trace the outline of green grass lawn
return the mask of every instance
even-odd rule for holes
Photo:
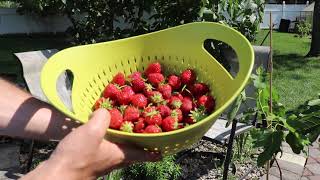
[[[14,36],[0,36],[0,75],[4,76],[5,75],[20,76],[22,73],[21,65],[17,59],[14,55],[14,53],[38,50],[51,49],[61,49],[68,46],[64,36],[59,35],[53,36],[55,35],[34,35],[32,36],[16,35]]]
[[[295,34],[275,32],[273,34],[273,50],[274,54],[273,58],[274,62],[274,86],[278,91],[281,97],[281,101],[286,107],[290,109],[295,107],[302,103],[306,100],[317,96],[317,93],[320,93],[320,58],[305,58],[304,56],[308,53],[310,46],[310,38],[301,38],[295,37]],[[261,30],[258,35],[256,44],[260,44],[262,40],[267,33],[267,31]],[[269,39],[265,41],[264,45],[269,45]]]

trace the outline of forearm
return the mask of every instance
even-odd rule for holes
[[[34,98],[28,93],[1,79],[0,80],[0,135],[15,136],[15,137],[30,138],[44,140],[51,140],[49,139],[60,140],[67,134],[75,127],[79,125],[75,121],[71,121],[68,119],[61,113],[55,109],[50,105]]]

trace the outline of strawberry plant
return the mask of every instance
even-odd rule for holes
[[[318,99],[309,100],[295,109],[288,111],[279,101],[280,98],[275,89],[272,90],[272,104],[273,106],[272,111],[269,111],[269,100],[270,96],[269,92],[269,88],[266,82],[268,75],[260,67],[256,73],[251,76],[252,83],[256,89],[256,108],[250,108],[246,110],[240,118],[240,122],[252,123],[257,127],[250,132],[250,134],[253,140],[253,147],[258,148],[262,148],[263,152],[258,156],[257,163],[259,166],[263,166],[267,161],[272,159],[280,152],[282,152],[282,142],[287,142],[290,146],[293,152],[298,154],[301,152],[305,152],[306,147],[316,140],[320,133],[320,94]],[[231,118],[235,118],[236,115],[241,103],[245,103],[249,99],[253,99],[255,98],[245,96],[245,93],[242,93],[233,105],[232,109],[228,115]],[[253,119],[253,122],[249,121]]]

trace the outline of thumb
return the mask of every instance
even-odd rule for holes
[[[97,110],[91,114],[90,120],[85,124],[83,126],[79,127],[79,131],[85,131],[86,134],[96,137],[100,139],[103,139],[109,126],[110,122],[110,117],[111,119],[109,112],[105,109],[99,109]]]

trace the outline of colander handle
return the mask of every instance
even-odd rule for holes
[[[51,103],[55,105],[56,109],[57,108],[65,114],[70,117],[74,119],[79,120],[76,116],[74,112],[70,111],[64,104],[61,100],[58,94],[57,89],[57,81],[60,75],[66,71],[66,70],[70,70],[73,74],[74,77],[72,86],[76,83],[78,78],[74,72],[76,72],[72,69],[72,65],[67,67],[67,65],[64,61],[54,60],[56,55],[53,55],[49,60],[44,66],[41,72],[41,79],[40,79],[43,92],[45,92],[46,96]]]
[[[200,40],[201,46],[204,50],[203,44],[205,39],[213,39],[221,41],[227,44],[232,47],[235,51],[237,55],[239,63],[239,71],[237,75],[233,80],[233,86],[237,92],[234,94],[238,94],[245,87],[246,83],[250,76],[253,67],[254,61],[254,51],[252,46],[248,40],[239,32],[232,28],[227,26],[220,23],[200,23],[193,23],[198,24],[197,28],[203,29],[198,31],[199,32],[198,40]]]

